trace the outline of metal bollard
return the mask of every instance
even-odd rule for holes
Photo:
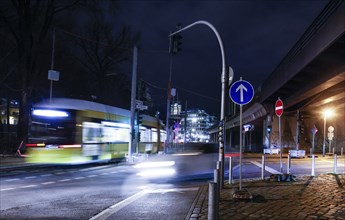
[[[208,220],[217,220],[218,218],[218,208],[217,191],[217,183],[213,182],[209,182],[209,190],[208,207]]]
[[[315,155],[312,155],[312,167],[311,176],[315,176]]]
[[[337,154],[334,154],[334,174],[337,174]]]
[[[217,182],[220,190],[221,189],[223,188],[223,181],[222,181],[223,179],[221,175],[222,171],[221,173],[222,167],[222,163],[221,161],[217,161],[217,163],[216,167],[219,171],[219,181]]]
[[[343,156],[343,146],[341,149],[341,156]]]
[[[232,184],[233,175],[232,168],[232,157],[229,157],[229,184]]]
[[[265,155],[262,155],[262,166],[261,179],[264,180],[265,178]]]
[[[214,182],[217,183],[217,195],[219,199],[220,193],[220,169],[214,169]]]
[[[290,174],[291,164],[291,157],[289,153],[288,157],[287,168],[287,174]]]

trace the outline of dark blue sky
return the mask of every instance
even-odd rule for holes
[[[168,36],[170,31],[175,31],[177,23],[181,23],[183,27],[199,20],[209,21],[218,31],[223,41],[227,66],[232,66],[236,81],[241,77],[251,83],[256,89],[276,67],[326,5],[329,0],[228,0],[202,1],[192,0],[188,1],[176,0],[165,1],[133,0],[124,0],[119,2],[120,10],[117,16],[116,25],[129,25],[134,32],[139,32],[141,37],[139,44],[138,71],[138,77],[143,79],[158,87],[166,88],[169,77],[170,57],[168,53],[169,41]],[[188,108],[197,108],[204,109],[209,113],[217,115],[220,111],[221,82],[220,82],[222,66],[220,48],[216,36],[210,28],[204,25],[197,25],[183,32],[182,51],[173,57],[172,74],[172,85],[177,88],[178,98],[183,104],[188,100]],[[166,90],[152,88],[153,98],[155,102],[162,110],[166,109]],[[127,63],[121,71],[131,73],[131,63]]]

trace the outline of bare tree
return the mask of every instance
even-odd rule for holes
[[[130,93],[127,81],[126,74],[118,72],[118,66],[125,61],[127,61],[130,56],[133,46],[137,40],[136,36],[132,37],[130,28],[126,27],[122,28],[120,33],[116,37],[112,31],[113,28],[108,24],[103,21],[96,20],[94,24],[89,26],[85,33],[84,37],[77,40],[77,45],[79,46],[80,50],[75,57],[83,67],[87,73],[89,85],[88,86],[90,92],[97,97],[97,100],[104,103],[114,104],[118,106],[123,104],[120,102],[114,102],[114,98],[121,99],[123,96],[122,91],[126,90]]]
[[[116,1],[111,0],[102,2],[91,0],[61,0],[57,1],[51,0],[4,0],[0,2],[0,35],[5,39],[8,44],[0,54],[4,57],[8,53],[6,64],[6,69],[1,71],[0,83],[14,89],[18,89],[20,93],[20,109],[18,127],[18,140],[26,142],[27,138],[28,122],[31,102],[32,92],[35,87],[44,74],[46,75],[49,68],[49,52],[51,48],[50,35],[52,28],[59,28],[69,30],[75,30],[81,21],[80,17],[89,17],[91,14],[101,16],[105,10],[115,9]],[[103,19],[98,19],[88,25],[95,30],[83,39],[77,39],[82,49],[78,52],[83,56],[80,62],[86,70],[97,78],[97,84],[102,85],[106,79],[107,75],[114,69],[114,63],[109,57],[120,62],[126,59],[127,50],[120,48],[125,48],[130,44],[126,44],[130,31],[127,27],[120,33],[120,37],[115,38],[108,23],[102,23]],[[84,40],[92,38],[94,42]],[[74,46],[67,44],[63,46]],[[72,67],[74,70],[78,67]],[[98,12],[94,12],[96,8]]]

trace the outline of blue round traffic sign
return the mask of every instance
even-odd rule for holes
[[[243,105],[247,104],[253,99],[254,95],[254,90],[252,85],[247,81],[243,80],[240,80],[233,83],[229,90],[229,94],[232,101],[239,105]]]

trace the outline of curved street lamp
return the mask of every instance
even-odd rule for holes
[[[206,21],[201,20],[193,23],[187,26],[182,28],[177,31],[170,34],[169,37],[170,37],[185,30],[190,28],[191,27],[199,24],[203,24],[207,26],[212,29],[212,30],[215,34],[218,40],[221,52],[222,60],[222,70],[221,81],[222,85],[221,102],[221,107],[220,120],[223,121],[224,119],[224,110],[225,100],[226,78],[227,80],[226,74],[225,59],[225,55],[222,41],[219,34],[213,25]],[[220,181],[221,187],[223,187],[224,169],[224,144],[221,142],[219,142],[219,161],[221,161],[221,170]]]

